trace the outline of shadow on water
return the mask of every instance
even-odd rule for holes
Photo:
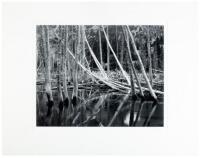
[[[72,110],[67,109],[63,108],[62,114],[60,114],[59,109],[59,103],[57,93],[53,93],[54,102],[54,106],[52,109],[52,113],[50,117],[45,116],[48,109],[46,105],[46,100],[45,96],[43,92],[37,92],[37,126],[72,126],[76,127],[83,126],[102,126],[127,127],[134,126],[138,127],[149,126],[154,126],[156,127],[163,126],[163,96],[158,96],[158,101],[154,101],[146,93],[145,97],[138,96],[134,98],[129,94],[125,94],[113,91],[104,90],[96,89],[79,89],[77,101],[77,106]],[[70,92],[70,96],[73,94]]]

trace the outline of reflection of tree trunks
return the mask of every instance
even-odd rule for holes
[[[108,124],[108,126],[111,126],[120,112],[122,107],[127,100],[130,94],[126,94],[123,99],[119,106],[118,107],[112,118]]]
[[[110,105],[109,98],[106,102],[107,106],[107,122],[109,122],[110,118]]]
[[[141,115],[143,107],[145,102],[144,103],[144,98],[143,96],[139,105],[139,109],[137,113],[135,121],[133,125],[133,126],[137,126],[136,125]]]
[[[36,106],[37,116],[37,120],[40,116],[39,117],[40,111],[40,109],[39,104],[40,106],[39,102],[40,104],[38,94],[36,92]]]
[[[129,126],[133,126],[134,118],[134,105],[135,104],[131,103],[130,108],[130,113]]]
[[[151,110],[148,116],[144,122],[143,126],[145,126],[150,125],[150,121],[152,117],[155,112],[157,107],[157,103],[154,102],[152,106]]]
[[[59,104],[58,102],[59,106],[58,104],[59,112],[59,122],[58,120],[59,124],[60,126],[61,124],[61,119],[64,105],[63,102],[62,88],[61,83],[61,79],[60,81],[61,77],[61,71],[59,71],[58,82],[58,100]]]
[[[130,115],[129,126],[132,126],[134,121],[134,106],[135,100],[134,99],[136,96],[135,88],[134,83],[135,85],[133,77],[133,71],[130,67],[131,84],[131,91],[132,101],[130,107],[131,105],[130,110]]]
[[[134,121],[134,103],[131,103],[130,106],[130,113],[129,126],[132,126]]]
[[[134,106],[136,99],[137,101],[137,98],[134,83],[135,85],[133,75],[133,69],[130,68],[131,83],[131,90],[132,88],[131,95],[131,100],[130,115],[129,126],[132,126],[134,122],[134,110],[135,104]],[[143,94],[142,92],[141,96]]]

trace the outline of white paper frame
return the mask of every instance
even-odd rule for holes
[[[191,154],[193,155],[197,153],[198,134],[197,121],[197,95],[196,84],[198,81],[196,77],[197,67],[197,8],[196,3],[144,3],[140,2],[136,3],[120,2],[122,3],[107,2],[100,3],[94,2],[89,2],[85,3],[3,3],[3,67],[3,138],[3,152],[6,154],[127,154],[152,155]],[[164,25],[165,33],[165,43],[164,47],[165,55],[165,94],[164,113],[165,127],[153,128],[119,128],[115,127],[109,128],[82,128],[62,127],[58,128],[54,127],[36,127],[36,105],[35,101],[36,89],[36,48],[35,29],[37,24],[125,24],[136,25],[141,24],[156,25],[160,24]],[[194,92],[189,94],[187,92]]]

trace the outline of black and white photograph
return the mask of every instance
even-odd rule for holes
[[[90,126],[99,127],[108,127],[112,126],[123,127],[141,127],[145,126],[152,127],[164,127],[164,25],[36,25],[36,49],[37,65],[36,70],[37,74],[36,85],[36,116],[37,126],[55,126],[86,127]]]
[[[199,34],[199,17],[198,13],[200,4],[194,1],[182,2],[178,0],[167,0],[163,2],[152,0],[133,0],[129,1],[119,0],[92,0],[38,1],[24,2],[15,0],[20,2],[2,2],[2,58],[0,66],[2,71],[0,88],[2,92],[2,109],[1,115],[2,129],[2,155],[7,156],[24,156],[28,155],[43,156],[47,155],[54,156],[84,157],[88,156],[113,157],[131,156],[136,157],[176,157],[185,156],[191,157],[199,155],[199,85]]]

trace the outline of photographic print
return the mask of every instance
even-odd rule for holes
[[[36,126],[85,127],[91,126],[94,127],[146,127],[164,127],[164,25],[36,25],[36,73]]]

